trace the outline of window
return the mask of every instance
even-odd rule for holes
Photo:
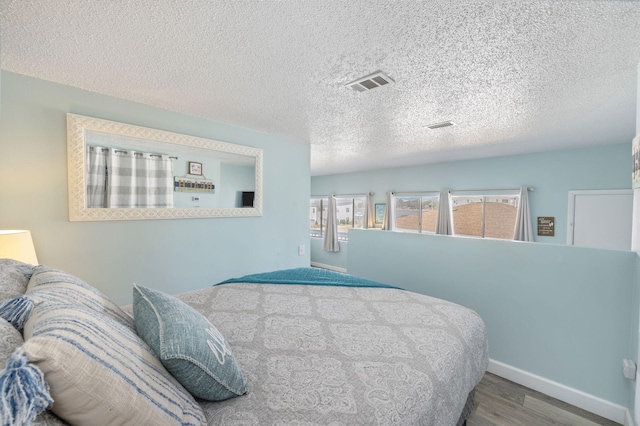
[[[336,210],[338,229],[338,241],[348,241],[348,230],[354,228],[364,228],[364,215],[366,196],[360,197],[336,197]],[[312,198],[310,201],[310,237],[315,238],[323,238],[326,227],[328,212],[327,213],[328,198]]]
[[[396,194],[396,230],[400,232],[421,233],[435,233],[439,203],[439,195],[431,194],[427,194],[404,196],[401,194]]]
[[[482,195],[475,193],[471,195],[457,194],[451,196],[451,204],[453,224],[453,234],[479,237],[484,238],[513,239],[519,198],[519,194]]]
[[[326,226],[326,207],[328,202],[328,198],[312,198],[310,201],[310,237],[315,238],[323,238],[324,234],[322,233]]]
[[[366,200],[365,196],[360,197],[336,197],[336,204],[338,227],[338,241],[348,241],[348,233],[351,228],[363,228],[364,222],[364,212]]]

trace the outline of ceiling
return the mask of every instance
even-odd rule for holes
[[[52,0],[2,0],[2,69],[113,96],[281,136],[311,144],[311,174],[317,175],[631,141],[635,133],[637,68],[640,61],[640,1],[446,0],[401,1],[347,0],[297,1],[185,0],[87,1]],[[365,92],[357,92],[343,85],[380,70],[396,82]],[[426,125],[451,119],[456,125],[432,131]]]

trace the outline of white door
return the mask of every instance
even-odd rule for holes
[[[567,230],[567,244],[576,246],[626,250],[631,250],[633,199],[633,190],[607,190],[569,191],[568,225]]]

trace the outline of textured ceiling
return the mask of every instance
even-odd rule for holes
[[[53,0],[2,0],[2,69],[105,94],[287,137],[311,144],[311,168],[314,175],[396,166],[630,141],[635,132],[637,67],[640,62],[640,3],[636,1],[505,1],[459,0],[389,1],[355,0],[292,1],[189,0],[83,1]],[[347,83],[381,69],[397,83],[361,93],[342,87]],[[426,125],[449,120],[457,125],[432,131]]]

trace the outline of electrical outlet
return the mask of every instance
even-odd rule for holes
[[[298,255],[301,256],[305,255],[305,245],[299,245],[298,248]]]
[[[192,198],[193,203],[194,202],[198,202],[200,201],[200,197],[194,196]]]
[[[631,380],[635,380],[636,378],[636,369],[637,369],[636,365],[632,360],[628,359],[623,359],[623,374],[625,378]]]

